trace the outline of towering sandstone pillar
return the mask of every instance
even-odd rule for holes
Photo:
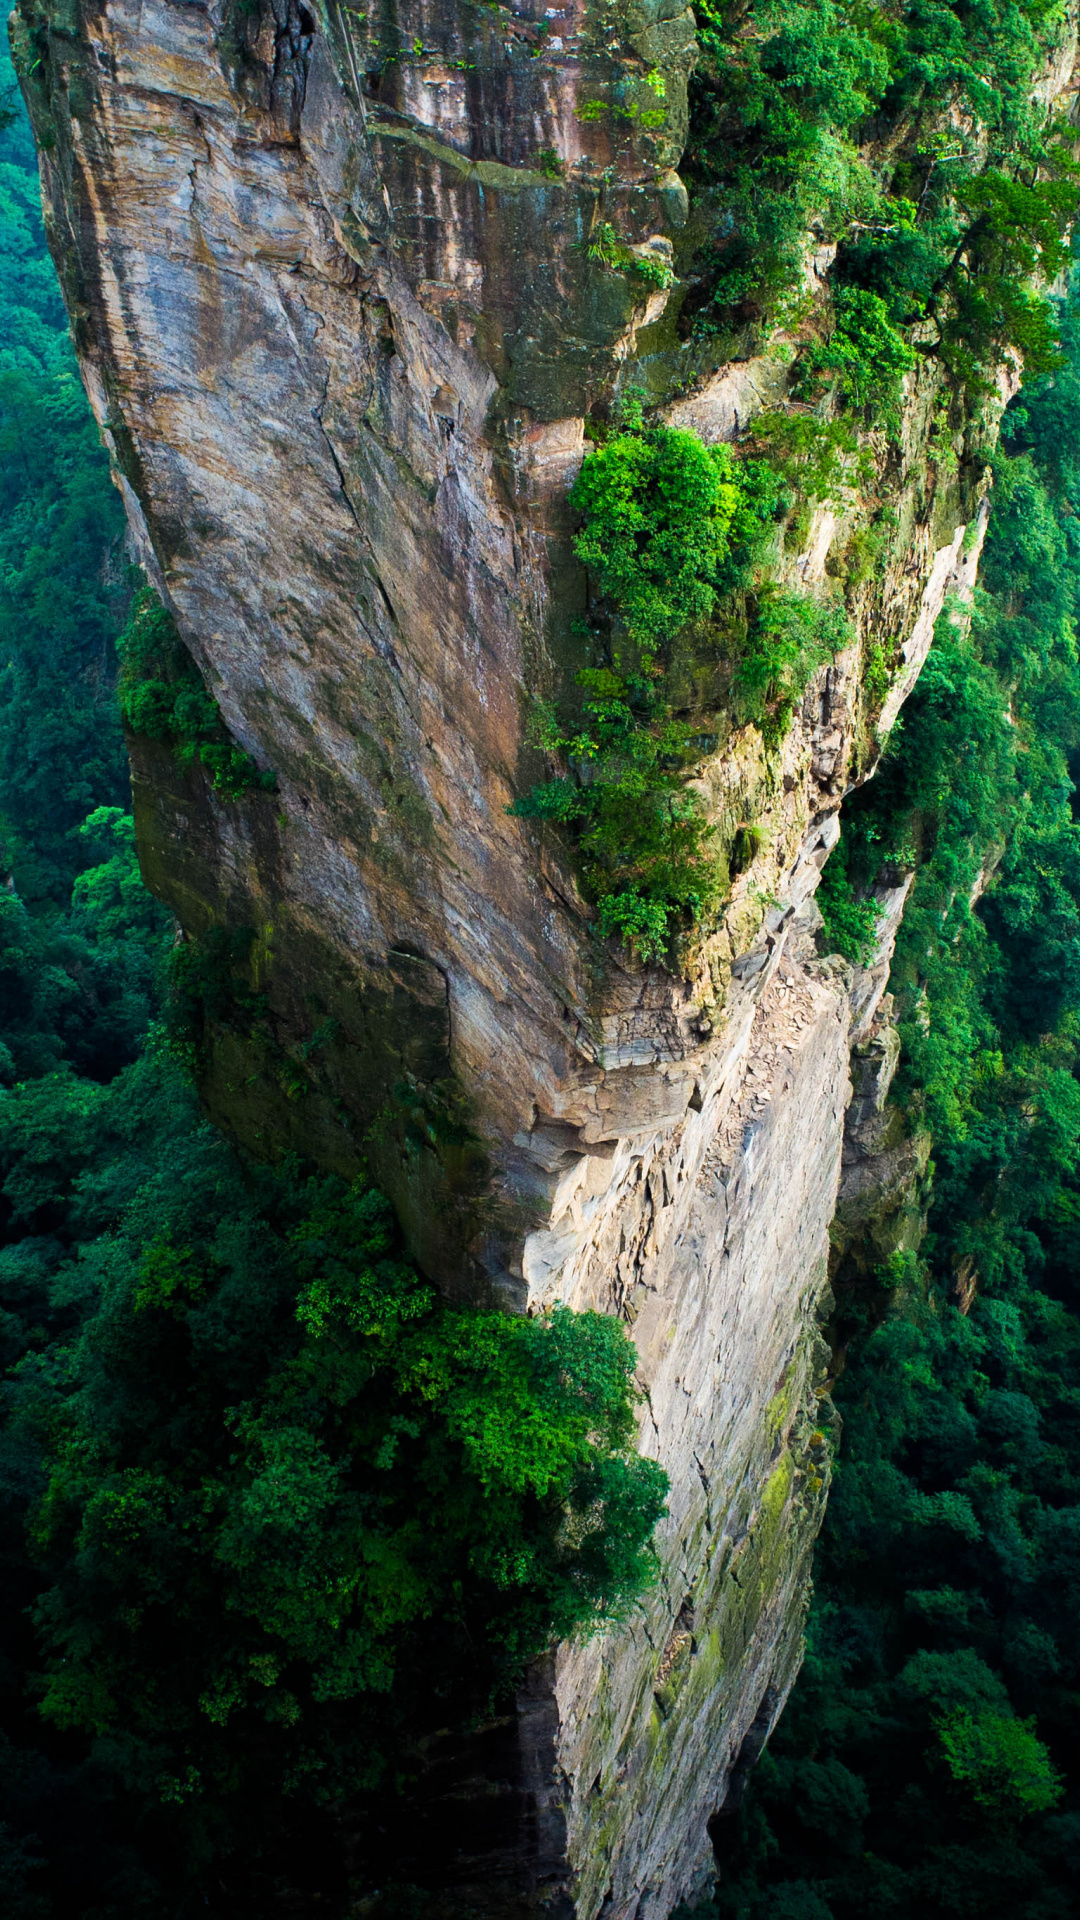
[[[708,1829],[741,1752],[759,1749],[798,1668],[809,1555],[825,1495],[824,1352],[817,1329],[848,1089],[850,977],[814,952],[812,898],[846,784],[874,758],[858,671],[870,637],[902,648],[902,695],[922,661],[983,488],[978,445],[965,443],[958,475],[934,488],[922,457],[934,375],[909,382],[898,556],[861,590],[857,642],[813,680],[782,749],[710,713],[699,785],[724,833],[753,818],[763,834],[714,934],[687,948],[679,976],[598,944],[567,853],[554,833],[506,812],[543,769],[525,735],[531,706],[574,672],[587,581],[571,550],[566,493],[583,455],[585,417],[632,369],[660,401],[679,390],[688,365],[667,290],[597,259],[597,228],[663,264],[684,236],[688,198],[679,177],[695,26],[679,0],[530,1],[404,0],[367,12],[330,0],[23,0],[14,38],[41,152],[49,229],[88,390],[111,453],[138,549],[238,744],[276,774],[277,790],[230,801],[152,742],[132,742],[143,872],[193,938],[224,927],[266,1009],[256,1036],[226,1019],[207,1023],[204,1096],[212,1114],[257,1153],[294,1145],[344,1171],[366,1156],[397,1206],[418,1261],[453,1294],[531,1312],[560,1301],[619,1314],[632,1324],[646,1390],[640,1441],[672,1478],[659,1584],[624,1626],[533,1673],[514,1721],[462,1763],[487,1776],[475,1818],[459,1770],[434,1771],[426,1813],[457,1843],[442,1875],[482,1912],[660,1920],[709,1877]],[[712,439],[733,436],[785,375],[774,358],[709,371],[670,413]],[[818,514],[797,567],[808,590],[820,583],[837,518]]]

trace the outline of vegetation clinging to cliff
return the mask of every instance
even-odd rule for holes
[[[970,634],[946,616],[878,776],[847,803],[845,894],[897,864],[918,867],[891,974],[903,1045],[896,1095],[917,1123],[931,1127],[934,1165],[928,1235],[919,1254],[896,1253],[866,1285],[840,1288],[838,1330],[847,1358],[836,1388],[845,1433],[816,1567],[807,1664],[739,1817],[721,1840],[721,1879],[713,1914],[728,1920],[861,1920],[870,1911],[943,1920],[968,1911],[988,1920],[1072,1913],[1080,1813],[1074,1706],[1080,1677],[1080,1028],[1080,840],[1074,787],[1080,762],[1079,539],[1080,300],[1074,293],[1060,315],[1066,367],[1029,387],[1012,406],[994,469],[994,509]]]
[[[542,712],[533,733],[534,742],[554,757],[568,761],[579,777],[560,777],[533,788],[511,809],[520,816],[550,820],[571,828],[581,855],[585,881],[598,903],[598,925],[603,936],[619,934],[646,960],[664,954],[673,915],[684,913],[694,922],[721,900],[725,878],[711,843],[714,838],[697,793],[685,783],[695,758],[692,729],[666,711],[653,686],[640,676],[622,677],[608,669],[586,669],[577,678],[586,695],[582,717],[574,731],[563,731],[551,713]]]
[[[732,524],[738,510],[746,511],[746,486],[728,446],[706,446],[691,431],[660,426],[645,430],[640,418],[631,429],[615,433],[586,458],[569,500],[585,521],[574,542],[576,554],[594,577],[598,592],[611,600],[630,644],[641,652],[642,664],[651,664],[667,639],[693,621],[706,621],[714,610],[732,540]]]
[[[176,630],[175,624],[151,587],[143,585],[135,592],[127,622],[116,643],[120,662],[119,697],[121,712],[131,731],[168,744],[183,765],[197,761],[205,767],[216,789],[233,800],[252,790],[273,791],[276,782],[272,771],[260,770],[254,760],[231,739],[217,707]]]
[[[664,692],[674,641],[690,630],[705,649],[728,655],[731,705],[741,721],[754,720],[771,746],[782,738],[809,678],[843,643],[848,627],[841,608],[807,595],[788,593],[760,577],[757,567],[783,498],[782,482],[768,461],[735,458],[727,446],[706,447],[692,431],[645,424],[638,400],[624,400],[619,424],[586,459],[569,499],[584,521],[574,540],[606,620],[585,630],[603,663],[578,673],[583,709],[569,725],[542,706],[533,721],[531,741],[570,770],[532,788],[510,808],[518,816],[551,820],[569,829],[582,858],[582,876],[597,905],[600,932],[620,935],[643,960],[664,957],[676,927],[698,927],[722,902],[728,886],[728,865],[690,779],[700,759],[701,723],[675,713]],[[715,618],[739,591],[748,612],[736,640]]]
[[[1035,79],[1067,27],[1061,12],[1034,0],[973,6],[966,0],[917,0],[898,9],[849,9],[797,0],[754,0],[749,8],[726,9],[704,0],[695,8],[703,54],[692,88],[696,110],[688,158],[703,224],[710,231],[689,305],[698,336],[735,334],[748,323],[792,318],[798,305],[807,235],[835,244],[836,328],[826,343],[808,343],[807,372],[835,363],[842,398],[888,417],[890,395],[862,377],[882,354],[897,372],[912,350],[938,357],[954,381],[980,391],[1014,349],[1021,352],[1030,374],[1050,365],[1055,353],[1053,317],[1044,293],[1063,260],[1063,238],[1079,198],[1071,131],[1034,98]],[[886,126],[897,131],[872,161],[875,139]]]

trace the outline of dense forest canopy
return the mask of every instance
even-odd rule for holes
[[[0,138],[0,825],[6,889],[0,893],[0,1329],[5,1365],[0,1693],[0,1898],[17,1920],[132,1920],[307,1894],[338,1910],[349,1889],[339,1810],[415,1770],[407,1729],[421,1707],[466,1720],[554,1637],[619,1614],[648,1576],[663,1475],[633,1452],[632,1350],[617,1321],[565,1312],[534,1322],[447,1307],[405,1258],[385,1202],[299,1165],[253,1170],[200,1118],[169,1009],[174,930],[137,874],[116,682],[129,720],[198,760],[233,805],[261,775],[231,747],[150,601],[133,593],[118,506],[81,389],[43,236],[30,135],[13,105]],[[691,170],[698,202],[725,210],[684,318],[697,339],[730,341],[784,312],[809,218],[840,245],[832,329],[805,348],[799,392],[834,396],[849,426],[824,437],[819,470],[857,458],[851,423],[894,431],[900,385],[918,346],[973,392],[1019,347],[1030,371],[995,460],[993,526],[972,619],[947,615],[877,777],[852,798],[822,893],[826,949],[864,955],[882,875],[917,869],[892,976],[904,1053],[895,1095],[907,1125],[933,1135],[927,1239],[838,1287],[834,1332],[844,1439],[822,1544],[804,1675],[745,1799],[719,1821],[716,1916],[753,1920],[852,1920],[866,1914],[1057,1920],[1073,1911],[1080,1860],[1080,1779],[1074,1741],[1080,1670],[1080,830],[1073,815],[1080,750],[1080,300],[1032,293],[1032,272],[1058,273],[1076,172],[1065,136],[1023,105],[1058,18],[1042,5],[847,10],[785,3],[732,18],[705,5]],[[586,670],[574,732],[549,717],[540,743],[618,776],[537,788],[520,809],[575,827],[605,928],[661,954],[672,916],[712,907],[702,819],[681,796],[692,747],[647,674],[658,635],[685,609],[705,619],[811,487],[806,452],[777,424],[756,465],[649,426],[633,396],[598,439],[579,488],[580,544],[640,657]],[[809,676],[846,636],[842,616],[777,592],[759,595],[733,698],[779,737]],[[929,134],[884,190],[861,159],[874,116],[914,116],[944,88],[960,89],[979,141]],[[619,502],[647,516],[666,487],[665,514],[627,559]]]

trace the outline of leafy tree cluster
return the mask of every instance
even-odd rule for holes
[[[13,1090],[0,1110],[9,1349],[8,1440],[19,1474],[5,1486],[12,1505],[29,1493],[45,1718],[104,1740],[124,1779],[147,1807],[173,1806],[198,1865],[262,1827],[266,1811],[404,1784],[417,1731],[466,1719],[500,1694],[550,1641],[617,1613],[649,1574],[649,1539],[664,1502],[664,1474],[634,1452],[634,1350],[617,1320],[562,1310],[542,1320],[447,1306],[402,1255],[388,1206],[376,1192],[284,1171],[253,1171],[204,1123],[168,1055],[155,1047],[105,1088],[55,1074]]]
[[[244,1165],[199,1111],[159,1029],[148,1048],[104,1085],[41,1055],[37,1072],[0,1095],[0,1326],[6,1373],[0,1489],[7,1560],[0,1766],[7,1815],[28,1858],[11,1866],[11,1892],[33,1912],[74,1913],[49,1855],[37,1860],[31,1836],[89,1797],[120,1830],[111,1911],[135,1911],[120,1884],[128,1874],[168,1912],[203,1900],[207,1874],[255,1874],[343,1796],[398,1795],[423,1768],[419,1732],[465,1722],[494,1703],[553,1638],[588,1629],[625,1608],[651,1573],[651,1536],[667,1490],[663,1471],[634,1452],[634,1350],[619,1321],[562,1310],[540,1320],[448,1305],[403,1256],[387,1203],[372,1189]],[[66,1863],[87,1906],[97,1853],[81,1841]]]
[[[712,1913],[742,1920],[859,1920],[867,1914],[1009,1920],[1073,1914],[1079,1819],[1074,1707],[1080,1647],[1080,1432],[1080,1325],[1068,1275],[1053,1265],[982,1291],[966,1317],[949,1294],[932,1253],[930,1277],[911,1277],[896,1307],[848,1365],[839,1393],[844,1417],[841,1465],[818,1558],[805,1670],[741,1808],[718,1837],[720,1882]]]
[[[1064,238],[1079,199],[1071,136],[1035,99],[1036,78],[1066,29],[1062,13],[1035,0],[904,0],[899,6],[810,4],[810,0],[756,0],[733,7],[702,0],[695,10],[704,54],[695,79],[690,156],[702,224],[709,236],[694,265],[699,280],[689,302],[698,334],[726,334],[795,312],[808,234],[837,244],[833,329],[827,341],[810,344],[799,373],[805,387],[830,374],[842,402],[872,418],[894,418],[897,382],[919,351],[938,356],[954,380],[978,392],[1013,349],[1034,373],[1051,365],[1056,350],[1051,306],[1042,292],[1062,267]],[[866,156],[885,128],[893,130],[874,166]]]
[[[696,922],[722,898],[723,873],[710,843],[714,837],[696,791],[686,783],[694,762],[694,736],[689,725],[671,716],[647,679],[621,676],[609,669],[584,669],[577,677],[585,696],[580,722],[572,732],[564,730],[550,711],[542,712],[533,734],[534,742],[554,757],[568,762],[572,772],[538,785],[516,802],[512,810],[520,816],[554,821],[571,829],[581,856],[583,877],[598,904],[597,924],[602,936],[619,935],[645,960],[665,954],[673,915],[683,913]]]
[[[707,446],[691,431],[647,424],[632,395],[617,426],[586,458],[569,500],[583,521],[573,543],[610,621],[599,647],[606,661],[576,675],[584,701],[570,726],[549,709],[539,710],[531,741],[570,770],[534,787],[510,808],[518,816],[555,821],[570,830],[581,857],[583,879],[598,905],[598,931],[619,936],[644,960],[664,957],[676,928],[701,924],[726,896],[730,869],[690,779],[700,757],[701,724],[674,712],[664,681],[675,641],[688,633],[730,662],[732,709],[742,721],[754,720],[771,746],[781,741],[810,676],[845,642],[847,621],[836,603],[780,590],[755,569],[783,498],[783,482],[767,460],[736,459],[726,445]],[[721,617],[737,594],[745,610],[738,639]]]
[[[1031,385],[1012,407],[994,473],[994,513],[970,631],[946,615],[879,774],[846,808],[841,906],[896,863],[917,868],[891,978],[903,1045],[897,1097],[934,1138],[929,1230],[919,1256],[896,1254],[871,1283],[839,1288],[837,1331],[846,1360],[835,1387],[845,1430],[818,1559],[806,1667],[741,1810],[719,1824],[720,1883],[711,1911],[727,1920],[856,1920],[867,1913],[1048,1920],[1073,1914],[1080,1841],[1080,1776],[1074,1732],[1080,1658],[1080,842],[1075,787],[1080,757],[1080,473],[1074,424],[1080,413],[1080,300],[1074,291],[1059,316],[1065,366]]]
[[[9,1086],[50,1073],[70,1073],[105,1082],[137,1056],[158,1003],[169,919],[143,888],[135,854],[133,824],[119,807],[101,807],[92,812],[77,833],[78,843],[93,850],[96,862],[77,876],[67,911],[33,915],[14,889],[0,891],[0,1001],[3,1011],[0,1045],[0,1085]]]

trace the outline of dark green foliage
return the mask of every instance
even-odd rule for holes
[[[572,827],[582,857],[584,878],[599,907],[598,924],[603,936],[618,934],[645,960],[664,954],[673,918],[683,912],[696,922],[720,899],[724,875],[709,844],[713,837],[697,793],[686,786],[686,770],[694,758],[691,728],[664,711],[653,688],[639,679],[624,679],[606,668],[582,671],[578,679],[586,694],[581,722],[572,733],[562,731],[551,716],[544,716],[536,739],[546,751],[569,762],[573,774],[535,787],[510,809],[520,816],[550,820]]]
[[[543,1321],[448,1307],[402,1256],[388,1207],[376,1193],[286,1172],[253,1174],[200,1117],[163,1040],[106,1086],[79,1076],[22,1021],[2,1031],[27,1080],[0,1098],[0,1323],[9,1368],[0,1492],[13,1559],[14,1620],[0,1619],[9,1647],[24,1638],[18,1611],[35,1598],[40,1647],[19,1660],[43,1672],[42,1711],[69,1741],[82,1729],[106,1755],[92,1789],[155,1833],[153,1861],[185,1856],[177,1898],[209,1859],[264,1850],[304,1805],[407,1780],[409,1742],[423,1726],[464,1720],[512,1682],[533,1653],[624,1608],[651,1573],[650,1535],[664,1503],[664,1474],[634,1453],[634,1350],[617,1320],[560,1311]],[[79,885],[79,912],[120,944],[105,983],[121,988],[136,943],[161,941],[155,914],[115,851]],[[68,957],[64,933],[38,934],[28,978],[49,980]],[[22,1735],[27,1766],[44,1742],[16,1685],[5,1719]],[[65,1036],[76,1064],[107,1020],[108,1006]],[[88,830],[127,850],[125,822],[103,809]],[[70,1801],[76,1780],[39,1754],[51,1791]],[[29,1563],[15,1546],[28,1520],[34,1545]]]
[[[1080,1074],[1080,840],[1071,772],[1080,762],[1080,676],[1075,637],[1080,605],[1080,474],[1074,425],[1080,414],[1080,303],[1071,295],[1059,320],[1066,366],[1028,388],[1007,419],[1006,446],[995,461],[995,505],[970,637],[945,618],[880,774],[847,803],[841,889],[825,875],[823,909],[897,862],[918,867],[891,973],[904,1050],[896,1088],[912,1119],[931,1127],[934,1161],[929,1230],[920,1255],[895,1256],[870,1307],[840,1286],[837,1327],[847,1353],[835,1394],[844,1418],[843,1445],[819,1552],[806,1667],[744,1803],[719,1840],[721,1877],[713,1914],[760,1920],[784,1912],[857,1920],[868,1914],[1060,1920],[1074,1912],[1080,1800],[1074,1712],[1080,1683]]]
[[[695,9],[703,55],[696,90],[691,145],[696,185],[714,219],[709,306],[700,308],[700,324],[715,325],[738,307],[771,305],[797,287],[804,235],[815,217],[837,227],[852,213],[871,211],[876,198],[874,185],[850,135],[884,96],[890,67],[883,35],[866,31],[871,16],[855,16],[836,5],[814,6],[788,3],[751,9],[748,17],[703,4]]]
[[[858,965],[867,966],[873,951],[880,910],[872,899],[858,897],[847,874],[845,848],[842,840],[832,853],[826,866],[815,898],[823,919],[822,942],[827,951],[837,953]]]
[[[98,808],[80,830],[80,837],[100,860],[76,878],[70,911],[45,918],[32,916],[15,892],[0,892],[0,1086],[68,1069],[96,1080],[107,1080],[137,1055],[157,1003],[169,919],[146,892],[137,869],[131,820],[117,808]]]
[[[1050,367],[1056,352],[1051,307],[1035,283],[1050,284],[1063,261],[1063,239],[1080,198],[1069,138],[1031,97],[1036,75],[1062,30],[1058,14],[1037,1],[910,0],[900,8],[813,6],[805,0],[752,0],[750,7],[726,8],[703,1],[695,8],[704,55],[693,84],[694,114],[690,152],[700,218],[708,239],[697,255],[698,285],[688,304],[697,334],[736,337],[748,321],[776,320],[797,297],[808,232],[838,242],[835,331],[806,349],[798,377],[810,388],[831,374],[839,400],[888,424],[895,423],[898,382],[915,357],[900,331],[921,321],[917,350],[938,354],[955,381],[982,391],[997,364],[1019,349],[1030,374]],[[864,149],[888,127],[894,129],[878,173],[871,172]]]
[[[1080,1589],[1074,1568],[1080,1501],[1080,1320],[1052,1276],[1050,1293],[1017,1279],[978,1298],[966,1320],[946,1298],[948,1275],[934,1261],[930,1279],[910,1285],[892,1316],[850,1361],[839,1387],[845,1422],[842,1456],[817,1561],[817,1588],[804,1673],[752,1786],[746,1809],[721,1843],[717,1914],[765,1919],[797,1885],[836,1920],[858,1920],[868,1912],[1009,1919],[1013,1914],[1069,1915],[1077,1821],[1073,1702],[1080,1660]]]
[[[251,789],[273,791],[276,782],[272,772],[259,769],[253,759],[230,739],[220,714],[188,652],[180,640],[173,621],[150,587],[142,587],[134,594],[129,619],[116,644],[120,660],[119,692],[121,712],[131,732],[168,743],[183,765],[197,760],[207,769],[215,787],[230,799],[240,798]]]
[[[104,1088],[54,1073],[0,1099],[0,1192],[6,1223],[0,1260],[10,1372],[1,1494],[13,1543],[29,1505],[37,1580],[18,1565],[24,1606],[35,1590],[44,1714],[55,1727],[94,1734],[108,1762],[101,1785],[132,1795],[164,1858],[179,1848],[178,1899],[211,1859],[256,1858],[305,1806],[408,1783],[416,1734],[481,1711],[555,1635],[571,1634],[623,1609],[650,1573],[649,1538],[664,1501],[664,1474],[634,1453],[634,1351],[619,1321],[562,1310],[537,1321],[446,1306],[402,1256],[388,1206],[374,1191],[242,1167],[233,1151],[204,1123],[168,1055],[156,1048]]]
[[[48,1656],[44,1713],[60,1725],[110,1731],[147,1796],[206,1803],[205,1817],[220,1821],[228,1796],[291,1789],[323,1799],[380,1782],[406,1728],[480,1706],[550,1642],[623,1607],[649,1573],[648,1541],[664,1500],[664,1475],[632,1452],[634,1351],[618,1321],[563,1310],[542,1321],[447,1307],[400,1254],[388,1205],[373,1191],[265,1174],[252,1186],[220,1139],[194,1122],[178,1085],[161,1087],[175,1121],[133,1178],[94,1145],[124,1137],[131,1101],[144,1106],[166,1069],[148,1061],[110,1092],[82,1149],[99,1182],[126,1202],[107,1236],[82,1241],[75,1266],[88,1313],[59,1400],[48,1378],[21,1385],[54,1435],[45,1455],[50,1478],[34,1534],[52,1580],[37,1604]],[[10,1165],[23,1114],[16,1106],[0,1134],[0,1157]],[[61,1258],[49,1284],[63,1295],[76,1274]],[[19,1202],[26,1228],[39,1225],[31,1194]]]
[[[119,543],[124,516],[107,479],[107,463],[83,394],[41,225],[40,192],[28,127],[21,113],[0,130],[0,866],[13,872],[20,895],[34,908],[51,900],[66,904],[82,852],[72,833],[94,805],[126,803],[127,777],[113,693],[113,637],[122,621],[125,598]],[[0,52],[0,90],[12,79],[6,41]]]

